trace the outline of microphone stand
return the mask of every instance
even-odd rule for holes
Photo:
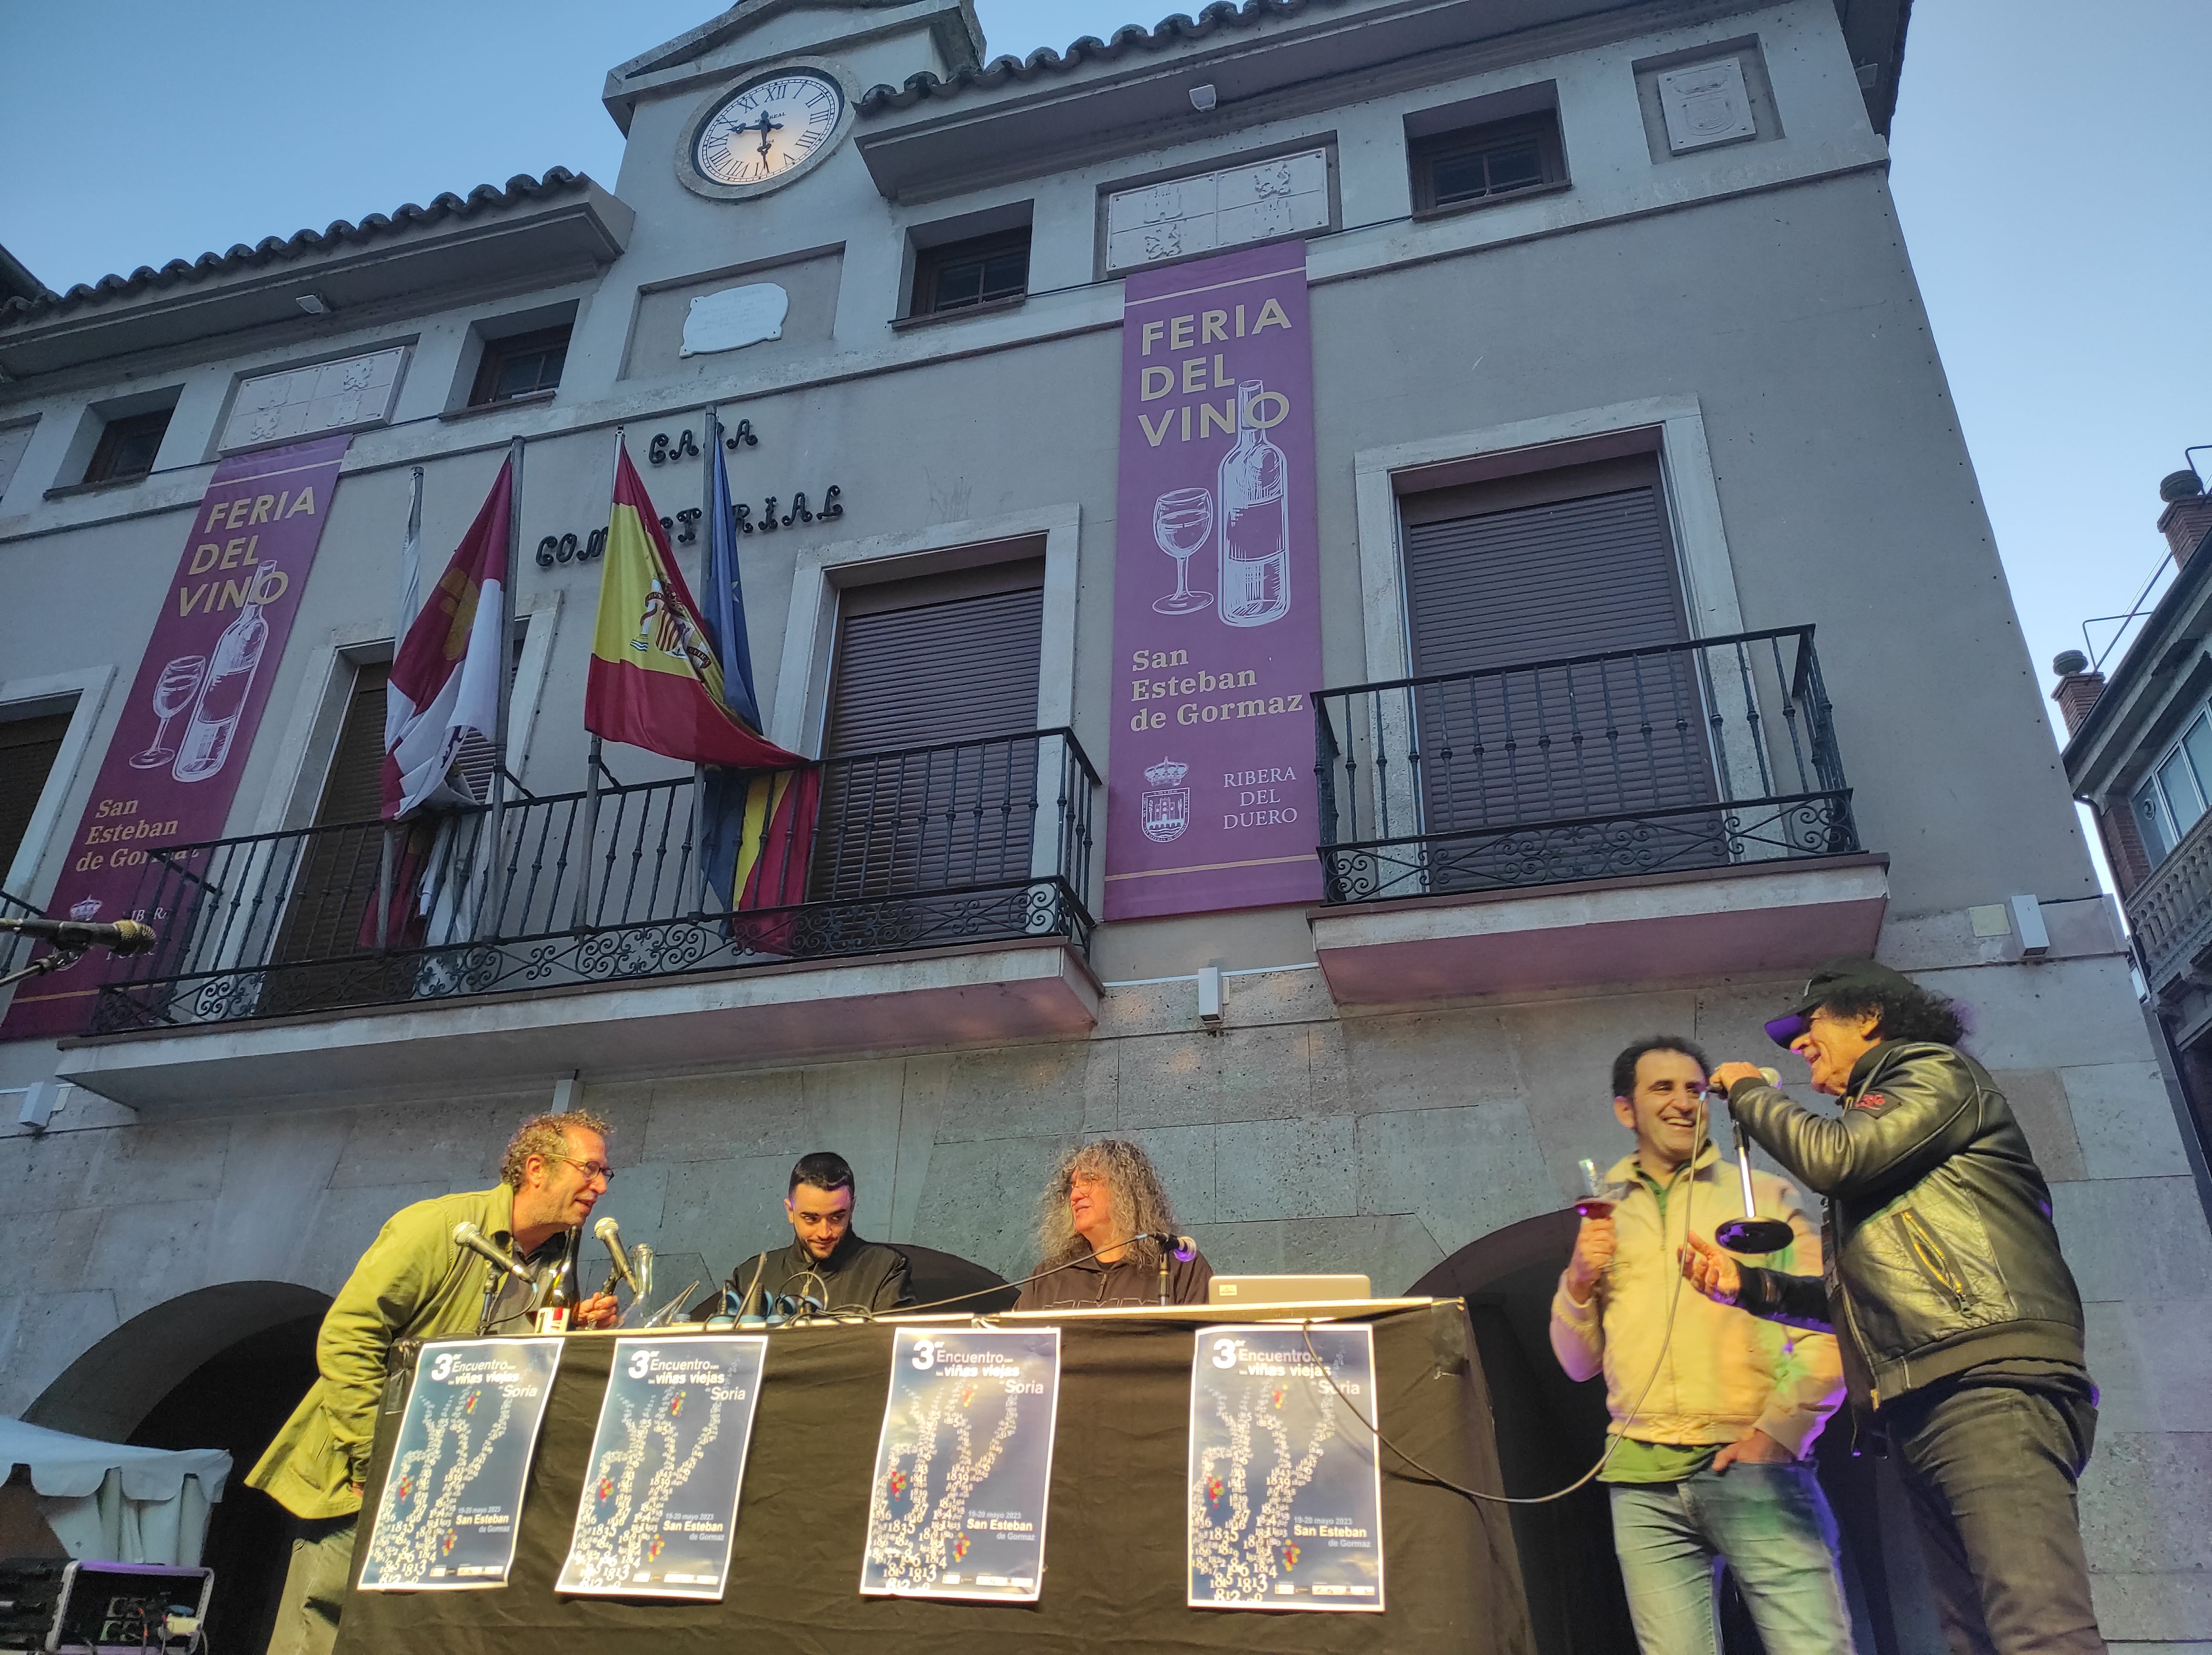
[[[68,968],[79,961],[90,945],[82,944],[73,947],[56,946],[46,955],[13,972],[0,977],[0,987],[4,987],[33,976]]]
[[[1741,1197],[1745,1217],[1729,1220],[1716,1227],[1714,1236],[1721,1247],[1746,1255],[1768,1255],[1789,1247],[1796,1238],[1789,1224],[1783,1220],[1758,1217],[1748,1155],[1749,1138],[1730,1100],[1728,1106],[1731,1129],[1738,1150]]]

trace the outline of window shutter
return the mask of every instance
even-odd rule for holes
[[[319,832],[309,836],[294,881],[290,902],[273,958],[287,962],[327,959],[359,953],[363,916],[379,882],[382,842],[380,827],[383,740],[388,664],[368,664],[359,666],[313,821]],[[316,985],[301,973],[289,973],[273,988],[293,1010],[315,1003]]]
[[[811,893],[818,900],[1027,881],[1036,803],[1036,718],[1042,640],[1041,585],[928,601],[933,589],[917,581],[912,605],[897,606],[899,592],[878,591],[841,619],[823,751],[828,759],[867,755],[826,771]],[[899,750],[958,743],[952,750],[902,754]]]
[[[825,757],[1025,732],[1034,729],[1041,658],[1042,588],[1034,587],[843,617],[823,748]]]
[[[1405,553],[1413,665],[1415,676],[1510,668],[1496,676],[1425,688],[1416,693],[1425,823],[1431,834],[1668,809],[1712,802],[1715,791],[1695,665],[1686,655],[1664,655],[1567,667],[1532,664],[1686,641],[1688,630],[1653,462],[1641,459],[1556,473],[1548,490],[1541,476],[1455,492],[1449,501],[1470,509],[1407,524]],[[1601,491],[1569,493],[1577,479]],[[1682,827],[1703,832],[1702,817]]]
[[[71,713],[67,712],[0,722],[0,880],[4,880],[25,836],[70,723]]]

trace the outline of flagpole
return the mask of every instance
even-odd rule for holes
[[[720,464],[718,403],[710,403],[705,409],[701,524],[702,591],[712,573],[715,502],[713,468]],[[703,917],[711,894],[704,840],[705,809],[704,806],[705,765],[695,762],[692,793],[692,846],[696,871],[697,903],[694,910],[694,919]],[[729,648],[726,640],[721,646],[726,657]]]
[[[594,731],[589,742],[582,840],[572,914],[572,927],[580,931],[586,928],[590,918],[589,897],[596,844],[596,828],[601,773],[602,737]],[[625,440],[625,427],[618,425],[614,431],[615,461],[613,478],[610,485],[610,499],[619,475],[621,457]]]
[[[514,592],[520,560],[520,516],[525,440],[519,435],[512,439],[509,451],[510,487],[505,579],[500,583],[501,611],[498,632],[498,682],[495,743],[497,760],[490,779],[488,823],[491,850],[487,871],[487,896],[498,881],[509,731],[509,706],[512,691]]]
[[[419,592],[420,537],[425,469],[417,465],[410,470],[410,504],[401,562],[399,594],[394,634],[394,658],[411,624]],[[387,821],[382,826],[379,877],[379,907],[376,928],[377,950],[380,955],[389,950],[391,909],[395,876],[395,847],[392,825]]]

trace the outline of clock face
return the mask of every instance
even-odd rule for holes
[[[718,107],[699,128],[693,149],[693,161],[704,178],[728,186],[763,185],[775,181],[802,165],[832,139],[844,112],[844,94],[836,81],[809,70],[792,70],[777,74],[741,88]]]

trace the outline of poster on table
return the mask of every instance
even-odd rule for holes
[[[890,1385],[874,1469],[860,1590],[862,1593],[1033,1603],[1039,1597],[1060,1372],[1060,1330],[1048,1328],[1020,1331],[899,1331],[894,1342]]]
[[[587,1464],[573,1538],[556,1590],[568,1594],[719,1600],[723,1595],[767,1346],[764,1335],[618,1339]]]
[[[1109,920],[1315,900],[1320,897],[1314,691],[1322,679],[1311,350],[1304,242],[1294,239],[1129,276],[1124,303],[1104,917]]]
[[[136,973],[159,975],[164,962],[177,961],[191,918],[168,905],[205,872],[205,852],[167,858],[167,849],[222,836],[324,530],[349,435],[341,434],[222,459],[194,511],[175,573],[160,595],[160,608],[48,908],[51,916],[106,924],[130,918],[152,926],[159,937],[151,961],[141,959]],[[0,1027],[0,1040],[85,1033],[102,984],[133,973],[133,965],[96,948],[75,964],[20,985]],[[102,591],[99,603],[127,616],[135,599]]]
[[[1283,1327],[1244,1325],[1206,1328],[1198,1333],[1192,1369],[1188,1500],[1188,1604],[1196,1607],[1330,1611],[1379,1611],[1384,1609],[1379,1464],[1369,1424],[1376,1424],[1372,1331],[1365,1325]]]
[[[437,1342],[422,1347],[368,1545],[358,1585],[362,1591],[450,1590],[503,1586],[513,1563],[525,1485],[562,1350],[561,1337]]]

